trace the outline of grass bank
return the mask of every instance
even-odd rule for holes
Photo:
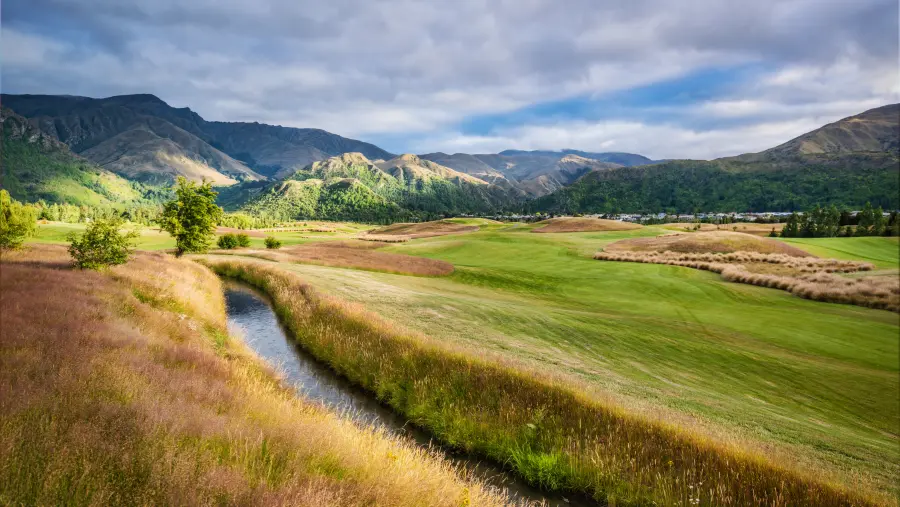
[[[403,332],[365,310],[316,293],[299,278],[272,265],[260,262],[207,258],[202,261],[222,275],[243,280],[269,293],[278,312],[299,342],[313,354],[446,443],[486,456],[505,464],[531,482],[548,489],[583,491],[602,501],[618,505],[870,505],[873,501],[799,472],[784,469],[760,457],[658,421],[652,421],[629,414],[614,406],[600,403],[552,380],[457,353],[423,336]]]
[[[129,263],[104,273],[73,271],[64,248],[44,245],[4,256],[0,271],[2,323],[0,349],[0,505],[210,505],[215,504],[339,506],[500,505],[504,501],[475,482],[467,481],[451,465],[403,440],[370,428],[360,427],[304,401],[282,385],[273,372],[226,333],[223,295],[218,277],[200,265],[161,254],[140,253]]]

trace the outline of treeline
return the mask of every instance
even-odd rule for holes
[[[93,206],[55,203],[49,204],[43,201],[39,201],[29,205],[36,210],[38,219],[43,220],[71,223],[85,223],[101,219],[119,218],[134,223],[139,223],[145,225],[153,225],[162,210],[162,205],[152,204],[141,204],[120,206],[110,205]]]
[[[782,237],[828,237],[877,236],[900,236],[900,222],[897,211],[894,211],[886,218],[881,207],[873,208],[871,204],[867,203],[861,212],[854,215],[847,211],[840,211],[833,205],[827,208],[817,206],[805,213],[799,214],[795,212],[790,215],[780,235]]]
[[[900,209],[900,173],[896,157],[852,155],[834,160],[807,158],[781,162],[675,161],[643,167],[617,169],[590,173],[575,183],[552,194],[524,203],[523,208],[526,213],[541,211],[569,214],[580,213],[679,213],[747,211],[752,212],[805,210],[822,203],[843,208],[858,208],[866,202],[889,209]]]

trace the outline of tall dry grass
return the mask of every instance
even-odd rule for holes
[[[654,237],[629,238],[612,243],[604,249],[608,252],[647,252],[708,253],[724,253],[751,252],[767,254],[782,254],[798,257],[813,257],[805,251],[783,242],[740,232],[724,231],[710,231],[712,232],[678,233],[672,233]]]
[[[531,230],[534,233],[560,233],[583,232],[624,231],[644,228],[641,224],[620,221],[594,218],[574,217],[560,217],[542,221],[537,223],[540,227]]]
[[[478,231],[479,227],[475,225],[467,225],[445,220],[416,223],[402,223],[394,224],[369,231],[367,235],[374,236],[405,237],[409,239],[432,237],[453,234],[458,234]]]
[[[751,505],[790,506],[874,505],[877,501],[826,482],[814,472],[789,469],[742,449],[723,445],[661,421],[651,421],[586,396],[567,385],[452,350],[427,338],[402,331],[360,307],[318,294],[295,275],[263,262],[208,259],[202,260],[220,274],[249,282],[271,295],[278,313],[302,346],[344,376],[372,393],[446,444],[473,451],[503,463],[533,483],[549,489],[584,492],[609,505]]]
[[[707,253],[666,252],[599,252],[594,255],[595,259],[609,261],[662,264],[686,267],[720,273],[724,280],[784,290],[803,298],[819,301],[854,305],[896,312],[900,312],[900,280],[894,277],[868,277],[850,278],[840,276],[834,273],[852,273],[872,270],[874,266],[869,263],[808,257],[796,257],[780,254],[764,254],[753,252],[736,252],[723,254]],[[776,265],[784,268],[780,274],[766,273],[766,265]]]
[[[63,248],[41,247],[5,259],[0,270],[2,325],[0,332],[0,505],[200,505],[225,504],[335,506],[501,505],[503,501],[476,482],[468,481],[448,463],[402,440],[371,428],[359,427],[297,397],[265,366],[225,333],[222,292],[218,277],[198,264],[158,254],[139,253],[133,261],[104,273],[67,269]]]
[[[311,243],[283,248],[277,251],[246,249],[234,251],[223,250],[214,252],[218,254],[250,256],[282,262],[292,262],[358,269],[397,274],[420,276],[447,276],[454,272],[454,265],[442,260],[376,251],[381,245],[374,243],[346,241],[329,241],[318,243]]]

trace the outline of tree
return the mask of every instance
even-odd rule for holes
[[[26,238],[32,235],[35,231],[37,216],[37,210],[31,206],[25,205],[12,198],[6,190],[0,190],[0,250],[19,248]]]
[[[796,212],[791,214],[782,230],[781,237],[798,237],[800,234],[800,227],[799,218]]]
[[[205,252],[213,241],[215,228],[222,216],[223,211],[216,203],[217,192],[213,190],[211,184],[205,181],[200,185],[187,181],[184,177],[179,177],[175,189],[175,199],[166,203],[158,222],[161,228],[171,234],[176,239],[176,256],[180,256],[187,252]]]
[[[884,235],[885,230],[886,226],[884,218],[884,214],[883,210],[880,206],[874,210],[873,215],[873,223],[871,233],[874,236],[880,236]]]
[[[875,214],[870,203],[867,202],[865,206],[858,216],[858,225],[856,229],[856,236],[867,236],[872,235],[873,228],[875,224]]]
[[[72,233],[68,238],[70,245],[68,250],[78,268],[99,270],[111,265],[118,265],[127,262],[134,250],[134,240],[139,234],[135,229],[123,234],[120,229],[124,222],[120,217],[105,219],[97,219],[89,224],[84,234],[79,237]]]
[[[279,249],[282,245],[281,241],[276,238],[272,236],[267,236],[264,241],[267,249]]]

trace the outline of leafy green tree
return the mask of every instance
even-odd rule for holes
[[[84,234],[79,237],[75,234],[71,234],[68,238],[70,245],[68,250],[78,268],[98,270],[113,265],[118,265],[127,262],[134,250],[134,239],[138,237],[138,232],[134,230],[122,233],[120,229],[124,223],[122,219],[118,217],[106,219],[98,219],[89,224]]]
[[[10,194],[5,190],[0,190],[0,250],[19,248],[26,238],[32,235],[35,231],[37,216],[37,210],[31,206],[25,205],[16,200],[11,198]]]
[[[791,214],[782,230],[781,237],[798,237],[800,234],[800,220],[797,213],[795,212]]]
[[[213,240],[215,227],[222,217],[223,211],[216,203],[217,192],[213,190],[210,183],[205,182],[200,185],[187,181],[184,177],[179,177],[175,189],[175,198],[164,205],[163,211],[158,221],[161,228],[171,234],[176,239],[176,256],[180,256],[187,252],[206,252]]]
[[[883,209],[880,206],[874,210],[873,215],[873,223],[871,233],[874,236],[883,236],[886,228]]]
[[[267,236],[264,241],[267,249],[279,249],[282,245],[281,241],[276,238],[272,236]]]
[[[867,202],[865,206],[858,216],[858,225],[856,229],[856,236],[868,236],[872,235],[875,222],[875,214],[871,204]]]

